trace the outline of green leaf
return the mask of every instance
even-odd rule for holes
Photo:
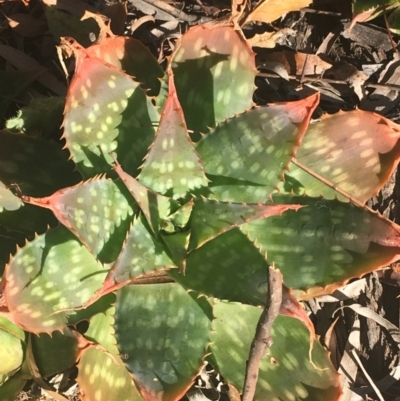
[[[105,288],[120,283],[126,282],[147,272],[174,267],[174,264],[166,253],[162,243],[160,242],[149,232],[144,224],[143,216],[135,219],[122,250],[118,258],[107,277],[105,283]]]
[[[71,311],[68,317],[68,325],[74,326],[80,322],[84,320],[90,320],[94,315],[103,314],[107,313],[107,311],[115,302],[115,294],[111,293],[100,297],[97,301],[82,309],[78,309],[74,311]]]
[[[44,196],[55,191],[64,186],[72,185],[78,182],[80,178],[79,174],[73,171],[74,166],[72,162],[68,161],[68,151],[62,150],[61,146],[53,141],[36,138],[31,138],[25,135],[11,133],[7,131],[0,131],[0,140],[2,144],[0,148],[0,180],[6,185],[17,184],[24,195],[39,196]]]
[[[143,401],[136,388],[133,381],[125,367],[122,363],[119,357],[110,355],[93,347],[91,347],[84,351],[78,365],[78,375],[77,380],[79,387],[83,394],[94,396],[96,401]]]
[[[169,219],[174,226],[175,227],[182,229],[183,228],[187,225],[192,212],[193,206],[193,200],[190,200],[190,201],[186,203],[174,212],[169,218]]]
[[[88,53],[93,56],[101,59],[123,70],[134,78],[145,90],[149,90],[148,94],[152,97],[160,93],[160,81],[163,76],[163,70],[148,48],[138,40],[130,37],[118,36],[120,37],[106,38],[99,43],[92,46],[88,49]]]
[[[93,316],[90,320],[89,328],[85,333],[85,337],[90,340],[102,345],[107,352],[114,355],[120,355],[116,343],[114,326],[114,321],[115,307],[111,306],[103,313],[99,313]],[[114,293],[112,294],[114,298],[115,299]]]
[[[130,371],[141,394],[148,401],[158,399],[175,400],[183,396],[192,383],[203,362],[211,323],[201,307],[193,299],[179,284],[165,284],[137,285],[124,287],[117,292],[115,323],[116,336],[121,355],[126,355],[124,361]],[[135,319],[130,318],[135,315]]]
[[[0,385],[0,399],[3,401],[15,401],[25,385],[27,381],[27,380],[23,378],[16,375],[10,377],[6,382]],[[0,375],[0,383],[2,382],[1,377]]]
[[[20,339],[21,341],[25,341],[25,332],[19,327],[10,321],[10,320],[3,316],[0,316],[0,330],[1,330],[8,333],[13,336]]]
[[[350,279],[385,266],[398,259],[400,255],[400,228],[393,223],[368,210],[357,207],[349,203],[343,203],[337,200],[327,200],[320,198],[274,196],[274,200],[280,203],[294,203],[306,206],[296,211],[289,210],[281,216],[251,222],[240,226],[240,230],[253,241],[262,254],[266,254],[267,260],[281,270],[286,286],[300,290],[299,295],[306,298],[330,292]]]
[[[189,131],[207,132],[209,127],[215,127],[217,123],[253,107],[252,99],[254,88],[254,81],[257,71],[255,67],[255,55],[239,31],[227,26],[208,27],[203,24],[192,28],[182,36],[172,57],[171,64],[174,75],[179,100],[182,106]]]
[[[164,106],[160,123],[155,140],[143,164],[139,179],[142,183],[157,192],[170,195],[175,199],[183,197],[188,193],[203,186],[206,187],[208,182],[206,178],[202,167],[188,133],[182,110],[177,97],[172,75],[170,75],[169,82],[169,94]]]
[[[250,182],[254,185],[267,186],[272,193],[290,162],[292,156],[294,156],[304,134],[312,112],[317,104],[318,96],[314,95],[302,100],[254,109],[224,122],[219,125],[199,142],[196,147],[205,169],[208,174]],[[221,149],[229,149],[222,158]]]
[[[174,232],[170,233],[166,232],[162,232],[160,235],[169,252],[171,259],[181,272],[185,271],[187,252],[189,241],[190,231],[183,231],[181,232]]]
[[[62,330],[67,322],[68,311],[85,304],[101,286],[105,273],[103,267],[85,247],[64,227],[61,226],[55,229],[49,230],[46,234],[39,236],[19,250],[7,266],[5,276],[7,283],[5,294],[6,303],[16,323],[25,330],[35,333],[43,332],[50,333],[56,330]]]
[[[226,202],[249,203],[265,203],[271,198],[271,187],[255,184],[251,182],[213,175],[207,174],[207,176],[211,181],[209,185],[210,194],[208,196],[209,198]]]
[[[194,290],[200,293],[224,299],[256,305],[264,305],[268,288],[268,266],[266,261],[252,242],[237,228],[233,228],[188,254],[186,265],[185,274],[181,274],[175,269],[168,271],[169,275],[188,289]]]
[[[15,134],[5,131],[0,131],[0,141],[2,145],[0,149],[0,181],[7,186],[15,186],[14,192],[18,192],[18,187],[24,195],[39,196],[44,196],[57,190],[61,187],[72,185],[79,181],[80,177],[78,173],[73,171],[73,163],[68,161],[68,152],[61,149],[61,146],[52,141],[35,138],[31,138],[21,134]],[[55,226],[58,222],[49,211],[28,205],[18,208],[21,201],[2,185],[0,199],[0,233],[0,250],[1,272],[4,264],[8,260],[10,253],[14,253],[17,245],[22,246],[27,238],[32,241],[35,233],[43,233],[51,226]]]
[[[94,18],[90,18],[82,19],[58,9],[56,6],[50,6],[44,5],[45,14],[50,32],[53,36],[56,43],[60,43],[62,37],[72,37],[83,46],[86,47],[90,46],[92,42],[90,38],[90,34],[94,34],[96,38],[99,36],[100,28]]]
[[[12,211],[3,210],[0,214],[0,274],[2,274],[5,265],[9,260],[10,255],[15,254],[17,247],[21,247],[25,244],[26,240],[33,240],[36,234],[40,234],[45,232],[49,229],[47,228],[56,226],[58,222],[50,211],[36,207],[32,205],[25,205],[18,210]]]
[[[78,356],[78,339],[70,329],[65,328],[63,332],[56,331],[50,336],[49,334],[43,333],[39,335],[30,335],[34,359],[37,366],[42,377],[49,377],[61,372],[63,372],[74,365]]]
[[[12,102],[12,99],[17,99],[22,92],[29,87],[32,82],[36,80],[38,76],[42,74],[45,71],[42,69],[33,69],[35,70],[17,71],[0,71],[0,87],[2,88],[0,96],[0,121],[2,127],[4,119],[8,117],[7,112]]]
[[[310,401],[337,401],[341,393],[338,381],[338,374],[330,362],[328,354],[316,340],[314,343],[312,353],[312,364],[309,358],[309,352],[310,342],[308,329],[297,319],[279,315],[273,323],[272,332],[273,344],[261,361],[258,381],[254,401],[261,401],[270,400],[291,401],[295,399],[306,399]],[[226,379],[239,389],[243,387],[245,371],[251,343],[254,337],[255,328],[262,311],[258,308],[251,306],[221,302],[217,302],[213,310],[215,318],[212,324],[211,339],[211,350],[219,371]]]
[[[373,10],[382,6],[382,3],[384,3],[386,7],[389,6],[394,3],[398,3],[398,0],[355,0],[353,6],[353,14],[356,15],[361,13],[367,11]]]
[[[158,232],[163,220],[166,220],[170,213],[171,205],[174,205],[174,201],[151,190],[140,183],[128,174],[124,172],[121,166],[118,163],[113,167],[130,192],[141,209],[149,225],[152,229],[154,233]]]
[[[129,203],[124,193],[125,189],[121,182],[117,183],[107,179],[97,177],[75,186],[63,189],[46,198],[37,198],[27,197],[22,199],[26,202],[52,210],[58,220],[70,230],[97,256],[104,262],[110,262],[114,261],[120,250],[133,214],[133,205]],[[114,252],[104,252],[107,243],[116,242]]]
[[[21,366],[24,356],[24,347],[25,337],[23,332],[20,328],[4,317],[0,316],[0,358],[2,362],[0,366],[0,377],[2,376],[5,378],[12,374]]]
[[[50,137],[58,138],[63,117],[63,111],[65,103],[65,98],[57,97],[50,97],[48,98],[33,98],[28,107],[24,107],[18,111],[18,115],[6,122],[6,127],[13,132],[22,132],[33,137],[52,138]]]
[[[79,171],[87,177],[109,171],[112,159],[109,153],[114,152],[127,173],[135,177],[149,146],[154,139],[155,129],[159,119],[158,113],[143,89],[129,76],[119,69],[81,50],[77,56],[77,64],[74,77],[71,82],[66,102],[64,125],[64,136],[66,144]]]
[[[272,205],[224,203],[215,201],[207,200],[203,198],[196,198],[194,202],[194,207],[191,216],[191,232],[189,248],[189,252],[200,247],[206,242],[231,229],[250,221],[265,218],[282,213],[289,209],[297,210],[301,206],[293,205]]]

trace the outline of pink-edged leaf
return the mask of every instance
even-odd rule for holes
[[[316,199],[303,196],[277,196],[273,198],[280,203],[299,204],[306,206],[295,212],[289,210],[281,216],[273,216],[267,219],[261,219],[241,225],[239,229],[248,236],[263,255],[282,272],[285,285],[296,290],[296,295],[302,299],[306,299],[331,292],[352,278],[357,277],[387,265],[400,258],[400,227],[370,210],[358,207],[348,202],[344,203],[337,200]]]
[[[217,123],[244,111],[252,107],[252,98],[254,90],[254,80],[257,73],[255,65],[255,55],[240,32],[236,30],[231,26],[213,26],[197,25],[184,34],[178,42],[176,50],[172,56],[171,65],[175,78],[178,96],[184,112],[188,128],[195,131],[207,132],[209,127],[215,127]]]
[[[118,284],[129,282],[130,280],[147,272],[176,267],[165,251],[163,244],[152,235],[145,226],[143,216],[134,220],[133,224],[129,232],[120,254],[117,260],[112,267],[105,281],[103,290],[113,287]]]
[[[295,155],[307,128],[312,113],[319,101],[319,96],[316,94],[301,100],[263,107],[244,113],[221,124],[199,141],[196,148],[208,174],[212,175],[211,180],[214,185],[212,189],[218,199],[223,200],[241,202],[236,199],[247,192],[249,184],[264,186],[267,193],[263,201],[266,202],[268,193],[274,191],[283,173],[290,163],[291,158]],[[223,179],[234,179],[246,182],[229,183],[224,184]],[[227,150],[221,158],[221,150]],[[218,197],[223,192],[223,199]],[[252,192],[257,188],[251,188]]]
[[[297,210],[303,206],[297,205],[275,205],[255,204],[225,203],[209,200],[202,198],[196,198],[191,216],[191,234],[190,238],[189,251],[193,251],[219,235],[231,229],[251,221],[281,214],[288,210]]]
[[[155,233],[159,231],[162,221],[166,219],[170,213],[171,206],[174,201],[153,191],[142,184],[134,178],[125,172],[123,170],[119,163],[116,163],[113,167],[134,198],[141,209],[149,225]]]
[[[152,95],[158,94],[160,87],[160,80],[163,75],[163,71],[156,59],[151,53],[147,47],[138,40],[130,37],[119,36],[117,37],[103,39],[99,44],[95,44],[87,49],[87,53],[119,68],[123,70],[128,74],[134,77],[137,82],[141,83],[144,88],[149,88]]]
[[[43,198],[21,197],[24,202],[50,209],[61,223],[74,233],[97,257],[109,241],[120,237],[125,238],[127,228],[125,222],[130,220],[133,213],[132,202],[128,201],[124,193],[125,188],[119,181],[119,184],[107,179],[97,177],[72,187],[65,188],[48,197]],[[104,257],[107,262],[113,261],[111,255],[116,252],[109,252]],[[114,245],[118,254],[123,240]],[[117,233],[120,226],[123,233]]]
[[[120,354],[125,356],[124,363],[132,375],[139,391],[146,401],[175,401],[181,399],[193,382],[201,367],[206,354],[206,350],[211,323],[209,318],[202,307],[202,300],[209,307],[208,303],[204,299],[197,300],[177,283],[124,286],[117,293],[115,321],[115,333]]]
[[[376,194],[388,180],[396,167],[400,158],[400,126],[381,116],[371,112],[359,110],[346,112],[342,111],[332,115],[324,115],[321,122],[310,125],[297,152],[296,159],[308,169],[310,173],[292,164],[286,178],[287,191],[293,190],[297,193],[304,191],[310,196],[316,197],[321,195],[332,200],[338,193],[313,175],[320,176],[329,183],[348,193],[353,199],[363,203]],[[291,185],[294,180],[295,184]]]
[[[286,316],[278,316],[275,320],[272,327],[272,337],[273,343],[261,360],[254,401],[279,400],[288,401],[298,399],[333,401],[339,401],[342,392],[339,383],[339,377],[330,360],[327,352],[318,341],[314,341],[310,361],[310,332],[299,320]],[[215,302],[213,309],[214,318],[210,338],[211,342],[210,348],[219,371],[227,381],[234,385],[240,391],[243,386],[247,360],[257,324],[263,310],[253,306],[227,302]]]
[[[142,170],[138,178],[140,182],[157,192],[164,194],[171,194],[174,199],[184,197],[187,193],[203,186],[207,186],[208,182],[202,166],[189,136],[182,110],[177,97],[172,74],[169,74],[169,93],[163,109],[160,123],[155,140],[151,147],[142,167]]]
[[[103,173],[109,170],[112,162],[109,152],[115,152],[127,172],[135,176],[149,146],[154,139],[155,127],[158,123],[159,115],[152,103],[138,83],[120,69],[93,56],[80,48],[77,52],[76,70],[68,91],[65,108],[64,129],[64,137],[72,158],[77,165],[78,170],[86,177],[90,177],[97,173]],[[136,146],[130,146],[134,142]]]
[[[37,333],[45,332],[50,334],[56,330],[62,330],[68,323],[67,319],[72,310],[85,304],[101,286],[106,274],[106,270],[84,246],[62,225],[37,237],[20,249],[11,259],[6,268],[5,277],[6,282],[5,297],[6,303],[16,323],[26,331]]]

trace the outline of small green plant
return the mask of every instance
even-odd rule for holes
[[[196,26],[182,36],[164,72],[142,43],[126,37],[110,37],[86,49],[76,46],[76,69],[66,97],[63,125],[64,151],[56,142],[2,130],[0,155],[1,259],[6,264],[1,283],[0,352],[0,399],[12,400],[28,379],[48,377],[78,363],[78,381],[84,401],[179,400],[191,385],[206,359],[230,382],[241,391],[249,350],[261,312],[268,299],[268,266],[273,265],[282,272],[288,293],[272,331],[273,343],[261,364],[255,400],[337,400],[341,393],[337,375],[298,301],[328,293],[349,280],[398,260],[400,253],[400,228],[362,205],[386,183],[399,158],[399,127],[372,113],[357,111],[323,117],[321,123],[308,125],[319,98],[317,94],[293,102],[254,107],[252,100],[256,72],[254,54],[240,32],[229,26]],[[85,319],[90,325],[82,336],[76,326]],[[11,124],[23,130],[24,120]],[[20,193],[10,187],[17,183]]]

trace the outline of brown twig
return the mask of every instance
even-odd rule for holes
[[[381,0],[382,7],[383,9],[383,13],[385,24],[388,34],[390,40],[394,53],[398,52],[397,51],[396,45],[393,38],[392,33],[390,29],[389,23],[388,23],[386,7],[385,0]]]
[[[317,77],[318,76],[305,76],[302,83],[313,82],[322,82],[334,84],[349,85],[349,82],[345,80],[340,80]],[[366,83],[363,87],[370,88],[374,88],[391,89],[395,90],[400,91],[400,85],[386,84],[380,84]],[[256,75],[260,77],[271,78],[282,78],[281,76],[275,73],[265,73],[263,72]],[[299,77],[292,75],[288,75],[289,80],[299,81]]]
[[[302,72],[300,78],[300,83],[301,85],[304,81],[307,66],[310,56],[310,54],[308,54],[307,53],[306,58],[304,62]]]
[[[269,268],[269,281],[268,285],[269,289],[268,302],[261,315],[257,326],[255,336],[251,345],[250,353],[248,358],[242,398],[242,401],[252,401],[254,397],[259,371],[259,365],[262,358],[267,353],[267,348],[272,345],[271,331],[272,325],[279,313],[282,300],[282,275],[279,270],[275,270],[271,265]]]
[[[181,10],[180,10],[165,2],[160,0],[143,0],[147,3],[167,13],[180,20],[187,22],[193,22],[197,20],[199,18],[196,16],[187,14]]]

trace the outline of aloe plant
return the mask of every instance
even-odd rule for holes
[[[204,362],[209,361],[231,383],[241,391],[249,349],[259,316],[268,299],[268,265],[281,270],[290,301],[281,307],[281,315],[273,322],[273,344],[262,361],[255,400],[337,400],[341,393],[337,374],[298,301],[330,292],[350,279],[387,265],[400,257],[400,227],[363,206],[367,199],[378,192],[395,168],[399,158],[399,127],[376,114],[356,111],[324,117],[319,124],[308,125],[319,99],[317,94],[296,101],[257,107],[252,102],[256,71],[254,54],[241,34],[231,26],[195,26],[181,37],[165,72],[141,42],[126,37],[110,37],[86,49],[75,44],[76,69],[66,97],[63,124],[64,150],[55,142],[18,133],[1,131],[0,168],[0,198],[1,258],[5,267],[1,284],[0,356],[3,363],[0,372],[0,399],[11,400],[30,378],[49,377],[78,363],[78,380],[83,400],[178,400],[190,387]],[[18,128],[27,133],[29,125],[23,121],[26,111],[19,115]],[[84,319],[90,323],[84,335],[76,327]]]

